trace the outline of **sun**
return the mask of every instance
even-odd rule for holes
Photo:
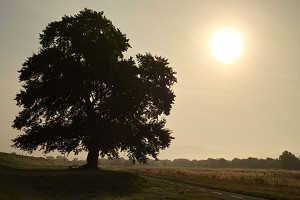
[[[215,33],[212,39],[211,38],[210,49],[212,53],[216,58],[218,60],[224,63],[229,63],[233,61],[237,58],[239,57],[242,52],[243,48],[243,41],[240,35],[236,32],[231,29],[227,28],[226,28]]]

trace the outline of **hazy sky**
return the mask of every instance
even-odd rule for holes
[[[12,122],[19,109],[13,100],[20,87],[17,72],[27,57],[38,51],[39,45],[39,33],[52,21],[60,20],[63,15],[74,15],[85,7],[98,11],[104,11],[105,16],[129,38],[132,47],[125,56],[134,56],[138,53],[150,52],[168,58],[171,66],[177,73],[178,82],[174,87],[176,98],[171,114],[167,119],[167,127],[171,129],[175,138],[169,149],[161,152],[161,159],[187,158],[191,159],[222,158],[231,159],[235,157],[246,158],[250,156],[259,157],[277,157],[286,149],[299,156],[300,152],[300,10],[300,0],[251,0],[247,1],[207,0],[125,0],[106,1],[98,0],[89,1],[61,0],[46,1],[42,0],[0,0],[0,90],[1,94],[0,115],[0,151],[8,152],[17,151],[10,147],[11,141],[19,132],[11,128]],[[232,63],[224,64],[215,59],[209,49],[210,40],[215,32],[226,27],[231,28],[240,34],[244,42],[244,49],[240,57]]]

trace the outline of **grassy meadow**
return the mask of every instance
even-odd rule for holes
[[[10,154],[0,153],[0,200],[64,200],[138,200],[142,199],[149,200],[169,199],[178,200],[191,200],[195,199],[212,200],[217,199],[193,191],[184,189],[164,183],[148,180],[140,177],[136,174],[119,170],[108,170],[104,169],[94,170],[71,170],[66,166],[41,158],[36,158]]]
[[[262,197],[267,199],[284,200],[300,200],[300,171],[274,170],[241,169],[196,169],[180,168],[182,169],[174,168],[165,168],[160,169],[156,168],[134,168],[135,173],[142,174],[174,180],[201,186],[249,195],[252,196]]]

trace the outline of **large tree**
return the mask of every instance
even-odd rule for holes
[[[164,116],[169,115],[175,96],[171,88],[176,81],[175,73],[165,58],[152,55],[148,53],[144,55],[139,54],[134,58],[124,59],[123,54],[130,46],[125,34],[118,29],[100,12],[85,9],[74,16],[64,16],[61,21],[50,22],[40,36],[40,42],[41,46],[38,53],[28,58],[20,71],[19,80],[24,88],[16,96],[17,105],[23,108],[14,121],[13,127],[24,132],[13,140],[13,146],[29,152],[40,150],[46,153],[56,150],[63,153],[88,151],[86,168],[96,168],[99,155],[111,157],[118,157],[120,152],[125,151],[132,161],[146,162],[148,154],[156,159],[160,150],[169,147],[172,138],[170,129],[165,128],[166,121]]]

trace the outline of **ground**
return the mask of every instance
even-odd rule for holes
[[[127,171],[102,169],[94,170],[73,170],[64,165],[58,164],[52,161],[46,160],[42,158],[36,158],[0,153],[0,200],[40,200],[38,199],[48,200],[52,199],[59,200],[113,200],[138,200],[142,199],[149,200],[169,199],[176,200],[191,200],[195,199],[212,200],[216,199],[188,189],[185,189],[165,183],[145,179],[136,174]]]

